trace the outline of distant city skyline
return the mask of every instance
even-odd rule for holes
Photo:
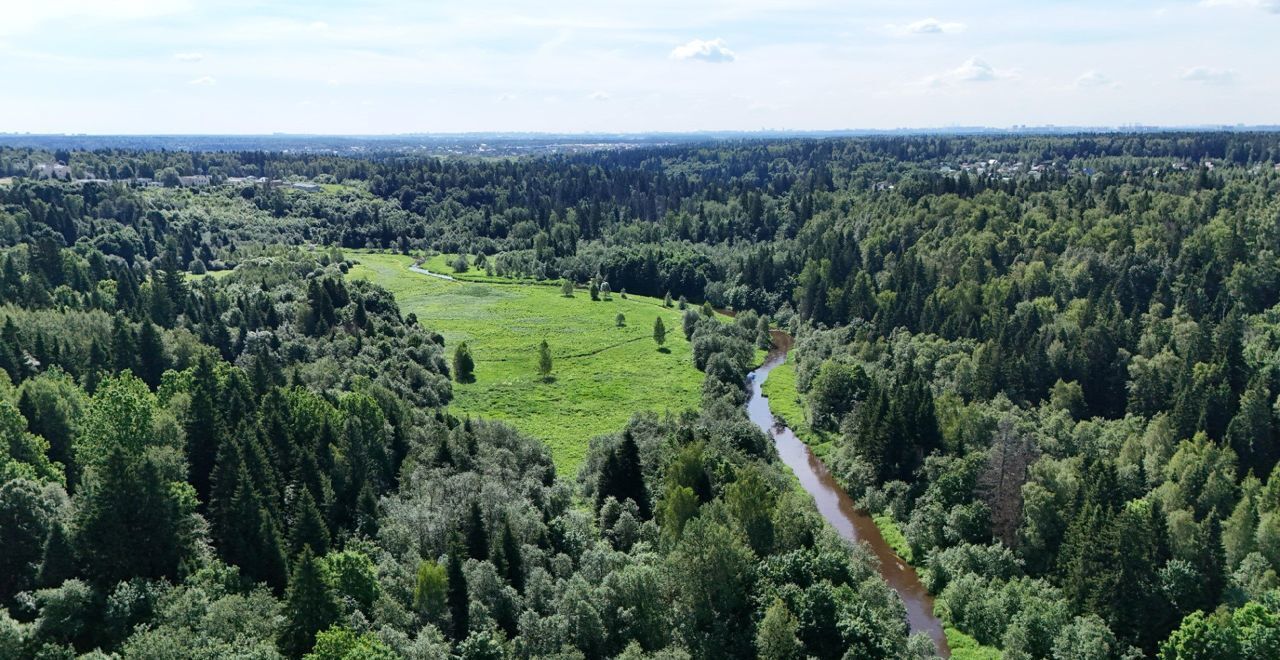
[[[67,0],[7,6],[0,27],[1,132],[116,134],[392,134],[494,132],[615,133],[723,131],[819,131],[967,127],[1080,127],[1274,125],[1280,123],[1280,0],[1215,0],[943,3],[930,1],[727,0],[621,3],[552,0],[534,5],[519,2],[413,3],[372,0],[356,2],[197,2],[193,0]]]

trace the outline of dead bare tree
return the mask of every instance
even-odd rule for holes
[[[988,453],[987,463],[978,483],[980,495],[990,508],[992,532],[1008,547],[1014,547],[1017,540],[1017,531],[1022,515],[1022,487],[1027,479],[1029,467],[1037,459],[1037,452],[1031,436],[1018,430],[1012,415],[1006,415],[998,422]]]

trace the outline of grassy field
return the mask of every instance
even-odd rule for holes
[[[475,383],[455,384],[451,411],[458,416],[472,415],[506,420],[521,430],[548,443],[560,474],[574,476],[592,437],[620,430],[635,411],[676,412],[699,407],[702,375],[692,364],[689,346],[681,330],[681,311],[663,308],[660,300],[635,296],[624,299],[615,293],[612,301],[592,302],[586,290],[578,290],[573,298],[562,297],[558,286],[503,282],[448,281],[409,271],[410,258],[398,255],[361,253],[349,255],[360,262],[350,273],[350,277],[370,280],[393,292],[404,314],[415,313],[422,325],[445,336],[448,356],[459,342],[466,340],[476,361]],[[537,346],[545,338],[553,355],[552,379],[544,383],[536,372]],[[667,329],[665,350],[660,351],[651,336],[655,317],[661,316]],[[617,328],[614,316],[623,312],[628,324]],[[427,268],[435,273],[439,264],[428,262]],[[438,268],[438,273],[451,274],[451,269]]]

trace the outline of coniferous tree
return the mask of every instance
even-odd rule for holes
[[[311,650],[317,633],[326,629],[338,619],[340,611],[324,579],[320,565],[311,549],[303,547],[290,580],[284,608],[285,622],[278,642],[280,650],[288,657],[297,658]]]
[[[661,317],[656,317],[653,329],[653,338],[656,344],[660,347],[665,343],[666,337],[666,329]]]
[[[297,555],[304,546],[309,546],[316,552],[322,555],[327,553],[329,549],[329,532],[322,515],[309,489],[302,488],[295,501],[290,534],[290,547],[291,555]]]
[[[489,538],[480,504],[478,500],[473,499],[468,510],[468,517],[466,525],[466,544],[468,555],[471,559],[484,560],[489,558]]]
[[[607,454],[605,464],[600,473],[596,491],[596,509],[600,507],[606,498],[613,497],[620,503],[629,499],[634,502],[643,518],[648,518],[650,514],[650,505],[638,449],[631,431],[627,430],[623,434],[619,443]]]
[[[218,412],[219,390],[213,361],[206,356],[202,356],[197,362],[192,375],[192,384],[190,390],[190,401],[184,426],[190,479],[202,503],[208,504],[211,490],[210,481],[219,452],[223,443],[222,421]]]
[[[463,557],[461,553],[460,542],[454,541],[450,546],[447,561],[447,593],[446,598],[451,620],[450,631],[450,637],[457,642],[466,639],[470,630],[469,611],[469,597],[466,577],[463,568]]]
[[[58,586],[66,580],[76,577],[79,573],[79,569],[74,548],[63,524],[55,524],[52,529],[46,542],[37,578],[37,586],[44,588],[50,588]]]
[[[519,592],[524,590],[524,566],[520,542],[516,539],[509,522],[504,522],[500,548],[503,561],[500,567],[504,576]]]
[[[162,374],[167,368],[167,359],[161,339],[155,325],[148,320],[144,320],[141,325],[138,342],[138,362],[135,374],[153,389],[159,386]]]
[[[115,359],[115,371],[124,371],[133,369],[137,359],[138,347],[135,343],[134,334],[123,314],[118,314],[113,318],[112,339],[112,353]]]
[[[175,579],[186,545],[182,530],[183,516],[169,484],[162,480],[160,469],[149,459],[131,457],[119,448],[113,448],[93,476],[82,494],[76,517],[76,547],[78,555],[83,558],[87,573],[100,585],[111,585],[134,577]]]

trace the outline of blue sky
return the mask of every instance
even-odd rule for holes
[[[1280,0],[1053,0],[1021,1],[704,0],[627,2],[596,0],[405,2],[386,0],[275,2],[170,0],[40,0],[5,4],[0,20],[0,131],[115,133],[376,133],[494,131],[654,131],[938,127],[959,125],[1280,124]]]

